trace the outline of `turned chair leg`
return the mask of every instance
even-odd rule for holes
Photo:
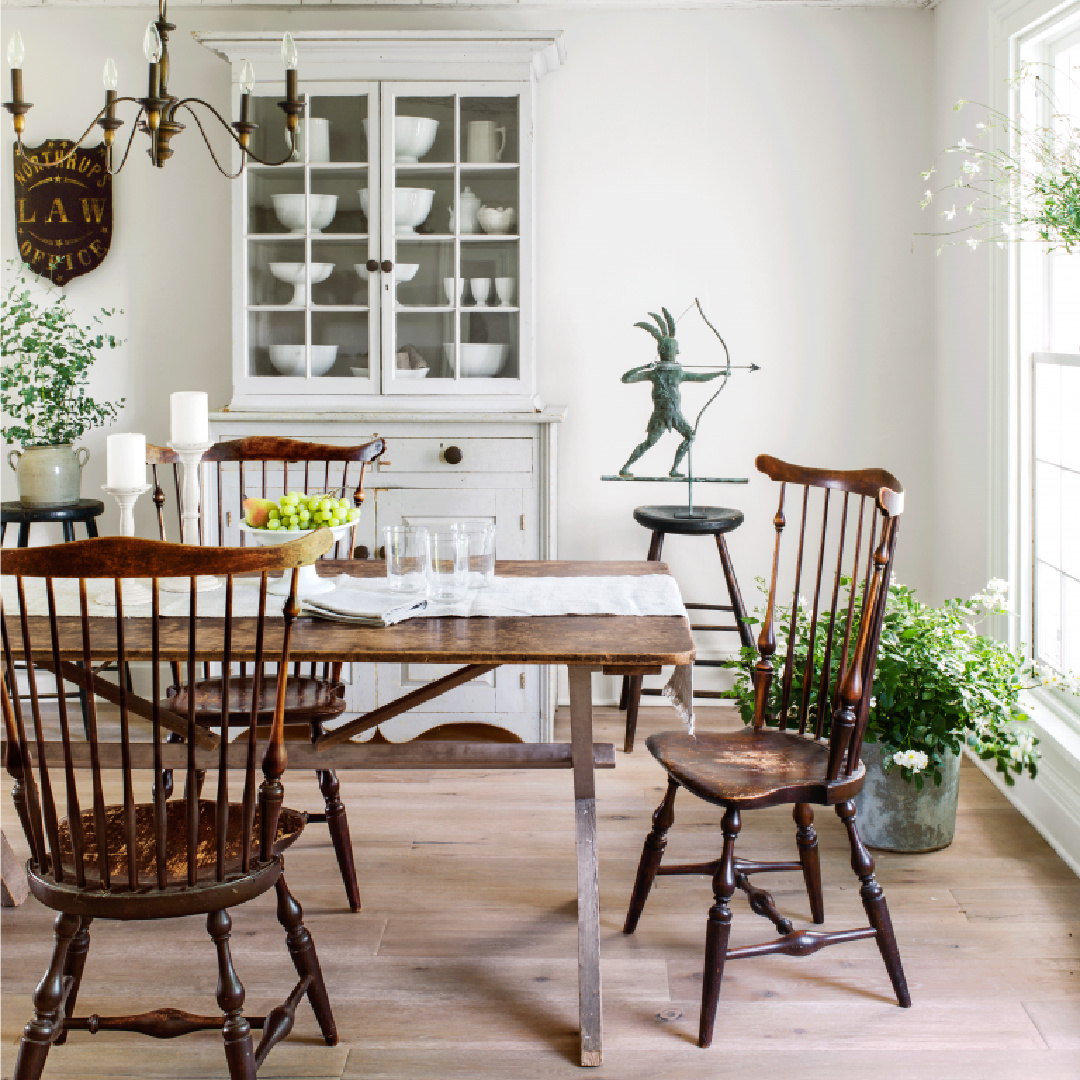
[[[796,837],[805,884],[810,904],[813,923],[820,924],[825,921],[819,860],[817,834],[813,827],[814,814],[810,804],[798,803],[794,807],[793,816],[798,829]]]
[[[631,934],[635,931],[649,893],[660,866],[667,842],[666,835],[674,821],[674,801],[678,786],[675,780],[669,779],[667,790],[661,803],[654,813],[652,830],[646,837],[623,930],[624,934]]]
[[[741,817],[738,808],[728,807],[722,821],[724,844],[720,864],[713,879],[714,903],[708,914],[701,1012],[699,1026],[699,1046],[706,1049],[712,1042],[715,1019],[725,963],[732,918],[730,900],[736,888],[734,861],[735,842],[741,827]]]
[[[339,794],[340,784],[336,773],[331,770],[319,770],[316,774],[324,800],[327,824],[351,911],[360,911],[361,903],[354,861],[352,844],[346,810]]]
[[[874,874],[875,863],[858,832],[855,821],[856,810],[854,801],[849,800],[836,805],[836,812],[847,830],[852,852],[851,864],[854,872],[861,882],[860,895],[870,924],[876,933],[876,940],[900,1006],[906,1008],[912,1005],[884,893]]]
[[[230,1080],[256,1080],[256,1069],[250,1024],[242,1012],[245,996],[245,990],[237,975],[233,964],[229,942],[232,923],[229,913],[224,909],[207,914],[207,930],[215,944],[218,958],[218,979],[216,1000],[225,1017],[222,1030]]]
[[[309,975],[311,979],[307,993],[308,999],[327,1045],[336,1045],[338,1041],[337,1029],[314,944],[309,932],[303,923],[303,912],[301,906],[292,895],[282,875],[275,885],[277,896],[277,919],[286,932],[288,948],[298,975],[302,978]]]
[[[71,984],[67,994],[65,1006],[65,1017],[69,1018],[73,1016],[86,960],[90,939],[89,929],[92,922],[92,917],[83,917],[79,929],[74,936],[68,949],[64,975],[71,978]],[[55,1041],[56,1045],[61,1045],[66,1041],[67,1031],[62,1029]]]
[[[63,1016],[66,979],[65,974],[67,955],[72,939],[80,929],[82,921],[79,916],[60,913],[54,921],[55,942],[52,959],[48,970],[36,989],[33,998],[35,1014],[24,1029],[13,1076],[14,1080],[39,1080],[50,1048],[63,1029]]]

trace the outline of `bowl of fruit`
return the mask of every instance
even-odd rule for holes
[[[360,511],[350,501],[331,492],[304,493],[292,490],[277,499],[250,498],[243,500],[244,520],[238,527],[259,545],[268,546],[286,543],[319,528],[330,528],[336,541],[349,536],[359,518]],[[335,584],[318,576],[314,565],[300,567],[297,596],[311,596],[333,591]],[[271,584],[268,591],[276,594],[289,593],[291,576],[287,574],[279,581]]]

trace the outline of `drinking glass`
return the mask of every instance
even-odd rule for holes
[[[475,589],[489,588],[494,582],[495,558],[495,526],[493,522],[476,520],[458,522],[453,525],[454,530],[467,537],[468,547],[468,587]]]
[[[500,302],[500,306],[511,306],[513,302],[515,285],[515,278],[511,277],[495,277],[495,282],[496,292]]]
[[[430,599],[440,601],[458,601],[465,597],[468,586],[468,536],[454,527],[432,531],[429,535],[429,543],[431,558],[428,574]]]
[[[469,284],[476,306],[486,306],[490,292],[491,284],[490,278],[469,278]]]
[[[413,593],[425,594],[428,589],[428,577],[431,561],[429,534],[427,528],[416,526],[386,526],[382,529],[385,548],[387,575],[387,583],[390,588]]]

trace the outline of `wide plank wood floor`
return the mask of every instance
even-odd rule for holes
[[[1080,881],[975,768],[964,763],[957,840],[948,850],[924,856],[878,856],[915,1005],[898,1009],[873,942],[838,946],[808,958],[766,957],[728,965],[712,1050],[695,1047],[705,918],[711,895],[706,878],[660,878],[633,938],[620,933],[640,846],[663,788],[662,774],[642,744],[647,733],[675,725],[670,709],[642,709],[637,752],[597,776],[606,1059],[598,1070],[576,1067],[577,980],[573,804],[570,772],[342,774],[364,904],[361,914],[349,914],[325,826],[311,825],[287,857],[287,874],[318,947],[343,1038],[339,1047],[322,1046],[309,1011],[301,1009],[293,1036],[270,1055],[261,1077],[420,1080],[598,1077],[637,1080],[753,1075],[759,1080],[863,1080],[1076,1080],[1080,1075]],[[158,924],[95,924],[78,1012],[124,1013],[167,1004],[212,1013],[217,966],[201,917]],[[46,1078],[226,1078],[219,1036],[208,1032],[164,1043],[135,1035],[75,1033],[49,1055]],[[33,901],[2,914],[2,1074],[11,1077],[19,1033],[31,1011],[30,996],[49,959],[52,914]],[[233,953],[254,1014],[280,1001],[295,979],[269,894],[234,913]],[[840,822],[823,812],[818,817],[828,928],[864,924]],[[668,857],[693,861],[717,857],[719,813],[683,794],[677,804]],[[788,810],[745,814],[740,850],[747,855],[794,857],[794,828]],[[776,875],[778,905],[801,927],[809,918],[800,875]],[[733,945],[765,940],[772,928],[736,896]],[[287,804],[312,811],[322,805],[314,778],[289,773]],[[599,710],[596,737],[621,744],[620,714]],[[22,837],[5,791],[2,824],[13,845]],[[727,709],[701,709],[703,728],[732,723]],[[569,739],[567,717],[560,716],[558,738]]]

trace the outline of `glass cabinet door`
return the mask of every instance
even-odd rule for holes
[[[383,237],[392,238],[392,272],[383,275],[383,392],[407,394],[514,393],[522,378],[520,298],[522,189],[521,136],[521,98],[519,89],[477,84],[470,90],[448,90],[446,84],[383,84],[382,107]]]
[[[337,94],[325,85],[321,93],[308,96],[300,124],[298,147],[286,164],[274,167],[250,163],[246,170],[243,253],[246,285],[245,373],[248,378],[274,380],[266,393],[378,393],[378,274],[369,271],[369,260],[378,255],[379,217],[378,116],[376,87],[352,85]],[[276,93],[252,98],[252,119],[260,125],[250,141],[253,152],[267,161],[281,161],[290,151],[285,125]]]

